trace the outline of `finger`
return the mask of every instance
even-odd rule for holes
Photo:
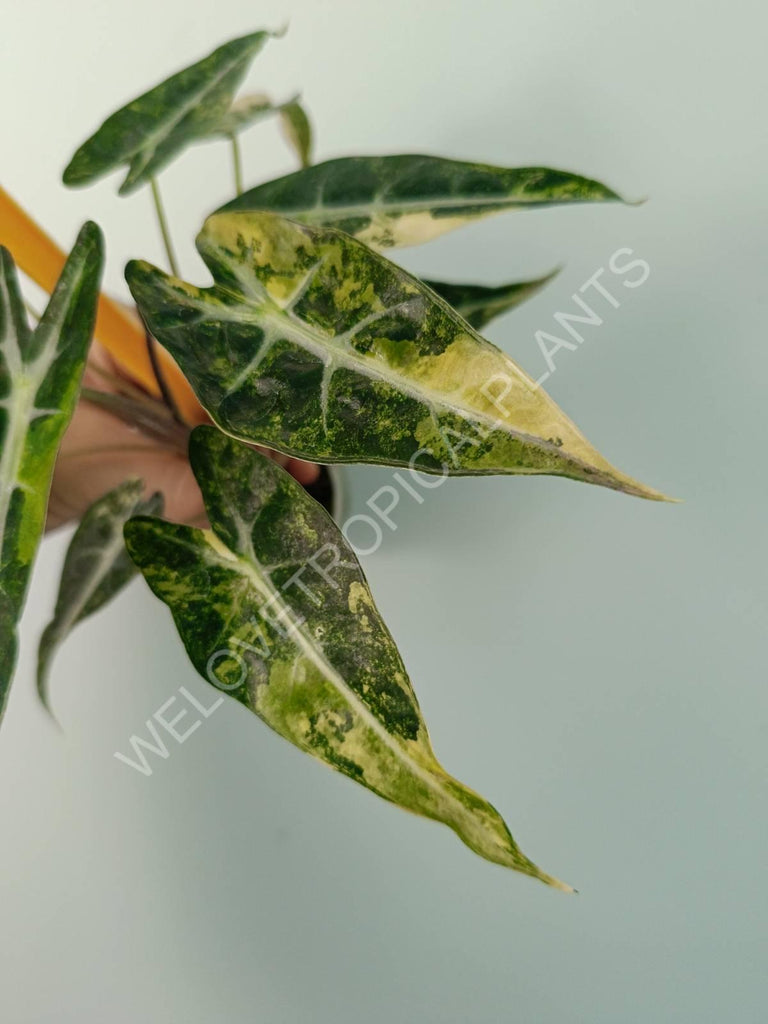
[[[313,483],[318,479],[320,472],[320,467],[316,464],[304,461],[299,459],[292,458],[288,460],[286,468],[297,481],[305,486]]]

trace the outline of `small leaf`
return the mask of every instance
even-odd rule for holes
[[[424,283],[444,299],[470,324],[479,331],[494,319],[519,305],[534,295],[553,279],[559,271],[557,270],[541,278],[525,282],[516,282],[493,287],[474,284],[449,283],[424,279]]]
[[[295,102],[295,98],[282,104],[275,104],[264,93],[247,95],[236,100],[211,128],[208,134],[212,136],[226,137],[231,138],[258,122],[272,115],[280,114],[286,107]]]
[[[617,194],[597,181],[566,172],[538,167],[506,168],[421,155],[394,155],[340,158],[324,162],[248,190],[217,211],[248,211],[269,210],[313,226],[334,226],[377,248],[420,244],[467,223],[500,211],[582,202],[621,201]]]
[[[283,134],[296,153],[302,168],[310,167],[313,138],[311,123],[302,105],[294,99],[282,107],[280,111]]]
[[[127,547],[155,594],[169,606],[192,663],[202,676],[232,695],[288,741],[400,807],[448,824],[476,854],[564,889],[570,888],[540,871],[518,848],[498,812],[484,799],[448,775],[435,758],[414,692],[396,647],[379,614],[358,561],[335,523],[289,474],[263,455],[209,427],[198,427],[191,433],[190,460],[205,500],[211,530],[205,531],[146,517],[130,519],[125,528]]]
[[[93,503],[85,513],[71,540],[66,554],[53,618],[45,628],[39,644],[37,678],[38,693],[44,705],[49,708],[47,686],[50,664],[57,649],[77,624],[100,609],[128,584],[137,571],[125,548],[123,528],[128,518],[137,514],[162,515],[163,497],[157,493],[146,501],[142,500],[143,484],[141,480],[128,480]]]
[[[100,229],[90,221],[82,228],[40,322],[32,333],[27,323],[13,261],[6,249],[0,247],[0,717],[5,705],[15,663],[17,647],[16,626],[23,607],[31,569],[44,526],[52,472],[59,445],[75,407],[94,325],[103,259],[103,244]]]
[[[269,213],[213,215],[206,223],[196,243],[217,284],[205,290],[168,276],[146,263],[132,262],[125,271],[129,286],[150,331],[176,359],[206,411],[227,434],[313,461],[377,463],[412,466],[425,472],[469,475],[546,473],[566,476],[659,500],[662,496],[618,472],[595,450],[540,388],[504,353],[480,336],[427,286],[358,241],[337,230],[311,228]]]
[[[158,174],[175,156],[192,143],[207,138],[230,109],[234,94],[242,81],[252,60],[268,39],[279,33],[261,31],[230,41],[193,65],[175,74],[110,116],[76,152],[64,172],[64,183],[73,187],[88,184],[124,164],[129,163],[128,175],[119,190],[121,195],[128,194]]]

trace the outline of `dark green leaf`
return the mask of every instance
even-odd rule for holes
[[[88,184],[123,164],[129,163],[128,175],[119,190],[120,194],[128,194],[155,176],[180,152],[192,143],[208,137],[230,109],[234,94],[245,76],[251,61],[269,38],[277,33],[261,31],[234,40],[218,48],[201,61],[175,74],[110,116],[93,135],[77,150],[63,174],[65,184],[75,186]]]
[[[494,319],[519,305],[534,295],[554,278],[559,271],[557,270],[541,278],[524,282],[516,282],[493,287],[474,284],[450,283],[424,279],[424,283],[444,299],[469,323],[477,330],[480,330]]]
[[[319,462],[364,462],[411,466],[428,472],[461,475],[543,473],[567,476],[650,498],[662,496],[618,472],[595,451],[560,410],[510,358],[479,335],[424,284],[346,234],[331,228],[314,229],[269,213],[211,216],[196,243],[217,284],[205,290],[171,277],[146,263],[132,262],[125,271],[131,291],[152,333],[176,359],[205,409],[227,434]]]
[[[540,871],[518,848],[498,812],[481,797],[448,775],[436,760],[414,692],[392,637],[381,619],[357,559],[332,519],[287,472],[263,455],[207,426],[192,432],[190,461],[203,493],[212,530],[204,531],[147,517],[131,519],[124,528],[128,549],[153,590],[170,608],[192,663],[201,675],[236,698],[291,743],[399,806],[446,824],[477,854],[563,889],[570,888]]]
[[[162,496],[156,493],[146,501],[142,500],[143,484],[141,480],[128,480],[94,502],[85,513],[69,545],[65,559],[53,618],[44,630],[39,644],[37,680],[38,692],[43,703],[48,706],[48,676],[51,661],[58,647],[77,624],[97,611],[121,591],[136,574],[136,569],[125,548],[123,528],[130,516],[141,514],[158,515],[162,513]]]
[[[218,212],[269,210],[313,226],[334,226],[377,248],[420,244],[476,219],[509,209],[528,209],[559,204],[604,201],[620,201],[620,197],[601,183],[575,174],[546,168],[506,168],[421,155],[345,157],[328,161],[252,188],[231,201]]]
[[[96,225],[88,222],[81,230],[37,329],[30,331],[22,303],[15,267],[9,253],[0,247],[0,716],[5,704],[15,663],[17,646],[16,627],[22,610],[32,566],[44,527],[51,477],[60,441],[75,408],[95,318],[103,258],[102,234]]]

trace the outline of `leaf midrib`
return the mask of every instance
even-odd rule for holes
[[[69,307],[66,302],[58,318],[49,322],[43,317],[30,338],[30,343],[38,331],[45,330],[49,337],[48,343],[29,364],[25,364],[15,332],[11,331],[0,343],[7,357],[12,356],[7,362],[11,384],[11,404],[7,411],[11,444],[6,437],[0,455],[0,554],[3,549],[8,512],[13,493],[20,484],[20,470],[27,452],[27,441],[29,426],[36,417],[35,412],[42,416],[60,414],[63,410],[37,410],[35,404],[37,395],[59,351],[62,326]],[[81,261],[80,267],[75,269],[69,283],[69,295],[77,294],[81,279],[86,269],[85,261]],[[10,297],[3,281],[3,288],[8,309],[10,310]]]
[[[433,791],[443,800],[447,799],[458,808],[461,816],[472,823],[473,819],[467,808],[448,790],[399,743],[347,683],[335,668],[317,648],[301,626],[296,626],[292,615],[293,609],[281,599],[281,591],[276,589],[268,575],[260,571],[261,567],[251,544],[245,555],[234,552],[220,538],[216,537],[224,552],[213,546],[205,535],[205,542],[215,559],[220,565],[245,577],[260,594],[265,592],[271,606],[291,623],[291,635],[297,639],[296,645],[324,676],[351,705],[369,727],[398,758],[406,762],[411,770]],[[242,523],[247,534],[247,526],[238,519]]]
[[[569,201],[565,196],[559,199],[529,199],[508,195],[492,197],[475,197],[467,195],[438,200],[430,198],[386,203],[376,202],[364,204],[346,205],[323,204],[321,196],[313,207],[295,207],[283,206],[267,207],[267,211],[279,211],[288,215],[294,214],[305,223],[326,222],[327,214],[331,211],[335,217],[342,218],[380,214],[387,216],[409,212],[430,213],[435,210],[465,209],[469,205],[479,207],[510,207],[528,205],[541,205],[547,202]],[[472,213],[467,211],[466,218],[471,219]],[[239,207],[243,212],[247,208]],[[235,208],[230,212],[237,212]]]
[[[535,442],[542,446],[556,447],[543,439],[515,430],[499,419],[470,407],[466,407],[447,399],[444,394],[415,383],[391,370],[383,364],[361,355],[354,350],[337,348],[323,342],[321,333],[290,312],[281,309],[270,296],[262,307],[244,305],[241,296],[218,284],[213,292],[219,291],[234,299],[240,308],[248,310],[256,309],[259,322],[267,321],[275,335],[272,339],[265,335],[263,345],[274,344],[280,333],[316,356],[332,374],[339,368],[352,369],[364,376],[375,377],[426,406],[435,417],[441,409],[452,411],[466,421],[477,420],[524,442]],[[506,364],[511,374],[526,383],[526,377],[520,369],[509,360]],[[294,338],[290,337],[291,331],[286,331],[286,322],[290,323]],[[334,341],[344,335],[332,334]],[[242,318],[232,317],[237,322],[242,322]],[[185,324],[178,327],[189,327]]]
[[[147,159],[143,161],[143,166],[133,178],[135,182],[149,165],[157,150],[156,140],[168,139],[183,119],[201,100],[207,93],[218,85],[225,76],[245,58],[245,54],[241,53],[237,57],[230,60],[228,64],[203,86],[189,97],[177,110],[176,115],[170,115],[167,120],[159,122],[157,130],[148,134],[143,142],[132,150],[128,151],[119,163],[127,159],[131,160],[144,151],[148,151]]]
[[[100,584],[106,577],[113,566],[116,559],[125,548],[122,532],[113,529],[112,539],[106,546],[96,549],[97,553],[96,557],[92,559],[87,575],[74,601],[69,604],[68,609],[57,624],[57,628],[53,635],[54,639],[58,639],[69,631],[78,621],[78,617]],[[114,527],[114,520],[109,524]]]

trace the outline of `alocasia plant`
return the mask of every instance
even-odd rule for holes
[[[555,474],[658,500],[663,496],[611,467],[540,388],[479,330],[546,284],[550,277],[496,286],[418,280],[384,255],[399,246],[419,244],[489,214],[569,203],[620,201],[618,194],[593,179],[545,167],[505,168],[421,155],[346,157],[311,166],[312,134],[306,113],[295,97],[277,105],[262,94],[234,98],[251,61],[273,32],[260,32],[232,41],[119,110],[75,153],[64,174],[65,183],[81,186],[127,163],[121,194],[151,184],[172,274],[133,259],[125,274],[147,332],[146,345],[155,374],[152,399],[133,382],[81,395],[159,443],[178,449],[188,437],[191,468],[204,497],[207,526],[162,520],[160,495],[145,499],[141,482],[130,479],[95,503],[84,515],[66,557],[54,618],[41,638],[38,683],[44,697],[53,652],[73,627],[116,594],[138,569],[169,608],[194,667],[212,684],[232,696],[296,746],[401,807],[445,823],[480,856],[568,890],[522,854],[494,807],[446,773],[436,760],[407,671],[378,611],[355,553],[330,516],[266,450],[323,463],[380,463],[451,475]],[[92,329],[101,256],[97,228],[86,226],[35,334],[28,329],[9,256],[3,254],[0,307],[3,364],[2,397],[0,624],[4,638],[0,683],[7,690],[15,651],[15,628],[43,518],[51,467],[74,400]],[[217,137],[232,141],[237,196],[206,219],[196,243],[214,284],[196,285],[179,276],[155,176],[186,147]],[[273,114],[280,118],[302,169],[243,191],[238,133]],[[183,417],[155,345],[159,343],[173,357],[199,402],[199,414]],[[208,415],[213,425],[190,428]]]

